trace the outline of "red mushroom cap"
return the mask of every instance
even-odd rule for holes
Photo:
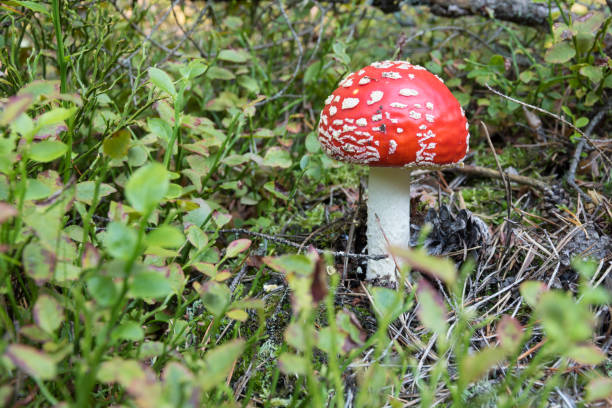
[[[401,61],[384,61],[374,63],[356,72],[350,74],[340,82],[340,86],[326,99],[319,123],[319,140],[327,154],[337,160],[374,166],[439,166],[460,163],[467,153],[469,136],[468,125],[464,112],[459,103],[440,78],[420,66]]]

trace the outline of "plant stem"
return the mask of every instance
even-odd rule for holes
[[[52,15],[57,45],[57,61],[60,74],[60,92],[65,94],[66,90],[66,63],[64,53],[64,49],[63,38],[61,28],[60,10],[61,8],[60,0],[52,0]]]
[[[333,274],[331,280],[330,290],[325,299],[325,304],[327,311],[327,315],[331,336],[331,349],[329,355],[329,367],[335,387],[335,399],[336,407],[343,408],[345,404],[344,393],[344,389],[342,381],[342,374],[340,371],[338,358],[339,350],[337,350],[337,340],[338,328],[336,322],[336,316],[334,304],[334,297],[339,281],[339,274]]]
[[[60,75],[60,91],[63,95],[67,90],[67,68],[61,23],[61,4],[60,0],[52,0],[52,17],[55,31],[56,43],[56,48],[57,62]],[[72,146],[73,142],[72,138],[73,132],[73,122],[70,120],[66,143],[68,148],[64,160],[63,169],[64,177],[64,182],[67,183],[71,175],[71,168]],[[63,104],[66,105],[65,101]]]
[[[174,149],[174,145],[176,141],[179,136],[180,128],[181,115],[178,108],[178,104],[175,100],[174,107],[174,123],[173,132],[166,151],[164,157],[164,167],[170,171],[169,167],[170,161],[171,156]],[[180,165],[177,157],[177,162],[175,165],[176,171],[180,171]]]
[[[97,373],[101,362],[110,342],[110,335],[121,316],[121,312],[125,297],[128,291],[129,281],[136,260],[140,254],[146,226],[151,210],[144,212],[140,220],[136,245],[136,249],[132,255],[125,264],[122,288],[117,300],[111,310],[109,319],[103,330],[99,338],[100,340],[93,351],[93,357],[89,361],[87,365],[88,369],[80,373],[80,377],[77,382],[77,406],[81,407],[90,406],[90,396],[94,386]]]

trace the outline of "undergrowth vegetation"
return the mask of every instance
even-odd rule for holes
[[[611,246],[610,107],[612,34],[610,10],[604,1],[539,1],[550,8],[548,26],[530,27],[483,17],[448,19],[433,16],[427,8],[404,5],[399,13],[386,14],[367,4],[306,1],[247,2],[151,1],[5,0],[0,5],[0,404],[6,406],[131,406],[146,407],[221,406],[501,406],[604,406],[612,403]],[[466,110],[472,136],[465,168],[415,173],[416,220],[433,207],[467,208],[486,222],[492,234],[489,242],[440,257],[428,256],[424,248],[393,250],[405,263],[399,289],[379,287],[363,282],[365,170],[334,162],[320,150],[316,130],[322,103],[344,75],[377,60],[408,59],[441,76]],[[485,171],[499,169],[505,174],[503,182]],[[490,149],[484,130],[490,133],[495,152]]]

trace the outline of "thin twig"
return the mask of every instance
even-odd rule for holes
[[[274,95],[259,102],[254,105],[256,106],[261,106],[271,101],[279,98],[283,96],[283,95],[296,78],[301,69],[302,62],[303,56],[303,47],[299,37],[292,25],[289,17],[287,14],[283,5],[283,0],[278,0],[277,2],[280,10],[285,20],[287,25],[290,30],[294,40],[298,48],[298,60],[295,67],[294,71],[290,79],[286,83],[284,87]]]
[[[307,66],[317,54],[323,37],[323,35],[325,16],[327,14],[328,8],[323,8],[318,1],[314,0],[314,2],[318,8],[321,14],[321,18],[319,24],[319,29],[317,37],[317,41],[314,48],[305,64]]]
[[[565,177],[567,184],[573,188],[588,202],[592,202],[592,199],[576,184],[575,178],[577,167],[586,141],[586,137],[590,136],[595,127],[612,107],[612,102],[609,100],[605,107],[600,110],[591,120],[588,127],[586,128],[584,133],[585,137],[581,138],[578,143],[574,152],[574,154],[570,163],[570,167]]]
[[[116,3],[116,1],[111,1],[111,3],[115,9],[121,16],[137,33],[144,37],[142,44],[148,41],[149,42],[160,49],[166,52],[176,56],[182,56],[182,54],[178,53],[162,44],[151,38],[158,29],[162,23],[166,20],[170,13],[173,7],[178,4],[179,0],[174,0],[171,4],[170,8],[166,12],[151,30],[150,34],[145,34],[137,25],[132,22],[130,18],[125,15],[123,11]],[[135,49],[124,61],[129,61],[135,55],[140,51]]]
[[[608,164],[612,164],[612,160],[608,158],[605,154],[590,138],[590,137],[583,132],[573,124],[562,117],[537,106],[526,103],[517,99],[504,94],[496,90],[487,84],[485,85],[488,89],[495,94],[518,104],[525,106],[538,111],[555,118],[573,129],[589,142],[592,147],[597,150],[608,163]]]
[[[462,167],[451,167],[442,169],[445,171],[451,171],[456,173],[501,179],[505,177],[510,181],[536,188],[542,191],[547,192],[551,191],[551,186],[544,182],[530,177],[512,174],[503,171],[503,177],[498,171],[485,167],[479,166],[465,165]]]
[[[507,217],[510,224],[512,205],[512,195],[510,184],[507,177],[504,175],[506,174],[503,170],[501,164],[497,155],[489,134],[488,129],[483,121],[479,121],[482,127],[486,138],[495,160],[499,173],[504,183],[506,192],[507,208]]]
[[[301,244],[282,238],[241,228],[234,228],[232,229],[222,229],[217,232],[222,233],[232,233],[249,235],[254,236],[272,241],[296,248],[301,248]],[[346,257],[354,259],[358,259],[379,260],[387,258],[388,255],[384,254],[371,255],[365,254],[360,254],[348,253],[344,251],[333,251],[316,248],[313,249],[319,254],[323,254],[328,253],[334,256],[341,257]]]
[[[206,3],[205,7],[201,9],[199,14],[191,28],[186,32],[184,28],[181,23],[180,23],[174,7],[171,8],[173,16],[175,20],[177,26],[184,35],[183,39],[173,48],[175,50],[179,48],[185,40],[189,40],[189,41],[198,51],[201,57],[204,58],[208,57],[207,53],[203,50],[200,46],[191,36],[191,35],[201,20],[204,14],[208,11],[209,5],[210,4]]]

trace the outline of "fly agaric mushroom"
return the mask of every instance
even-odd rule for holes
[[[326,100],[321,115],[318,130],[319,140],[325,152],[336,160],[370,166],[368,189],[368,213],[367,230],[368,250],[369,254],[389,254],[388,245],[408,246],[410,239],[410,171],[416,168],[434,168],[459,165],[467,153],[469,136],[468,125],[464,112],[459,103],[440,78],[420,66],[403,61],[385,61],[374,63],[348,75],[340,82],[339,86]],[[396,281],[395,263],[390,254],[386,259],[368,261],[366,279]]]

